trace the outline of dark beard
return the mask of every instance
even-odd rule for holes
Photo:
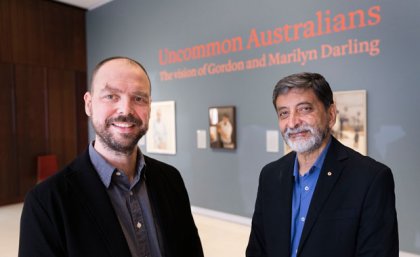
[[[110,118],[105,121],[105,128],[95,128],[96,133],[100,139],[104,144],[104,146],[113,151],[124,155],[128,155],[132,154],[137,147],[137,144],[141,137],[145,135],[147,131],[147,125],[143,128],[136,134],[123,134],[122,136],[129,141],[127,144],[122,144],[113,138],[112,134],[109,132],[108,128],[112,126],[112,123],[117,122],[132,122],[136,126],[143,127],[143,122],[135,117],[131,114],[125,116],[119,116],[115,118]]]

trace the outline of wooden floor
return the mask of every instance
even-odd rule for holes
[[[193,207],[194,217],[204,249],[205,257],[238,257],[245,256],[245,250],[248,239],[250,229],[248,225],[243,225],[223,220],[219,218],[212,218],[207,215],[197,214]],[[17,257],[19,229],[19,221],[22,208],[22,204],[17,204],[1,207],[0,208],[0,257]],[[401,252],[399,257],[420,257],[420,256]]]
[[[242,225],[198,214],[194,214],[194,219],[199,232],[203,247],[205,257],[234,257],[245,256],[245,249],[248,241],[250,230],[249,226]]]
[[[16,205],[11,205],[0,207],[0,257],[16,257],[17,255],[18,244],[19,230],[19,224],[22,207],[22,204],[14,204]]]
[[[202,215],[194,214],[194,218],[201,238],[205,254],[206,257],[229,257],[244,256],[245,249],[249,234],[249,227],[245,225],[241,225],[209,217]],[[17,204],[0,207],[0,257],[16,257],[18,250],[19,222],[22,208],[22,204]]]

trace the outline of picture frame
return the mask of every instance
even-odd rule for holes
[[[366,90],[351,90],[347,91],[337,91],[333,92],[334,103],[335,103],[337,109],[336,122],[332,130],[332,135],[343,144],[366,156],[367,154],[367,94]],[[284,154],[288,154],[291,150],[289,146],[288,146],[283,139],[283,148]]]
[[[216,106],[214,107],[209,107],[209,128],[210,144],[210,148],[217,149],[226,149],[231,150],[236,149],[237,144],[236,139],[236,111],[234,106]]]
[[[367,154],[367,94],[366,90],[353,90],[349,91],[337,91],[333,93],[334,101],[336,105],[337,109],[336,122],[332,130],[332,134],[343,144],[366,156]]]
[[[176,154],[176,142],[175,119],[175,101],[160,101],[156,102],[151,102],[151,110],[149,122],[149,127],[148,131],[146,135],[146,151],[150,153],[167,154]]]

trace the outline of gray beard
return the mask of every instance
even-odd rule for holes
[[[300,127],[295,129],[288,129],[283,133],[283,137],[287,145],[294,151],[300,154],[303,153],[308,153],[312,152],[316,150],[321,146],[323,141],[327,137],[329,130],[328,126],[324,131],[320,129],[315,128],[308,125],[304,125]],[[310,131],[311,137],[308,139],[293,141],[290,140],[289,133],[298,133],[303,131]]]

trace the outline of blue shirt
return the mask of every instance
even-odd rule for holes
[[[122,172],[111,165],[95,150],[92,143],[89,147],[89,154],[93,165],[106,189],[118,218],[131,253],[132,257],[145,257],[139,254],[144,251],[144,246],[148,248],[145,252],[149,252],[151,257],[162,257],[159,241],[160,238],[158,226],[155,222],[150,204],[145,181],[142,178],[142,172],[145,165],[144,157],[139,150],[138,152],[136,168],[136,172],[133,180],[130,185],[128,177]],[[146,233],[140,233],[140,229],[145,229]],[[142,244],[142,240],[148,243]]]
[[[295,159],[293,175],[294,175],[294,181],[292,201],[292,210],[291,233],[291,257],[295,257],[297,254],[299,244],[303,229],[310,204],[325,157],[327,152],[330,145],[331,140],[330,138],[325,148],[321,153],[309,171],[302,176],[299,173],[299,165],[297,155]]]

